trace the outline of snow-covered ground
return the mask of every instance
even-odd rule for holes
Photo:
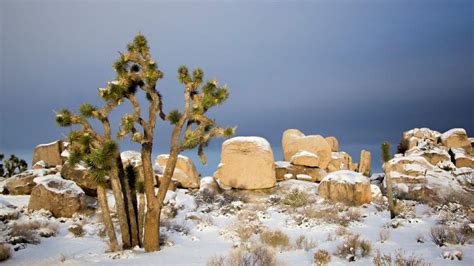
[[[97,215],[79,214],[71,219],[57,219],[49,217],[47,212],[27,213],[29,196],[14,196],[0,195],[0,203],[15,205],[21,212],[18,219],[10,221],[6,225],[1,222],[0,238],[7,238],[10,223],[36,220],[58,225],[58,232],[56,236],[41,239],[39,245],[28,244],[22,249],[13,252],[12,257],[2,264],[7,265],[182,265],[206,265],[210,258],[216,255],[228,256],[231,250],[239,246],[246,246],[261,242],[259,234],[266,230],[280,230],[289,237],[291,246],[275,250],[278,261],[287,265],[314,265],[314,252],[324,249],[331,254],[331,265],[371,265],[378,249],[383,254],[393,254],[402,249],[407,257],[414,255],[433,265],[474,265],[474,244],[471,240],[463,245],[448,244],[443,247],[436,246],[431,239],[430,229],[442,220],[446,223],[462,223],[469,220],[468,214],[454,212],[449,215],[443,214],[448,207],[430,206],[410,201],[400,201],[402,215],[394,220],[389,220],[389,214],[381,200],[359,207],[351,207],[326,202],[317,195],[317,184],[298,180],[281,181],[274,190],[257,192],[241,191],[226,192],[226,196],[194,192],[179,189],[175,192],[169,192],[167,196],[167,204],[164,211],[165,221],[161,231],[166,236],[161,252],[147,253],[138,248],[121,252],[107,253],[107,241],[99,236],[102,226]],[[334,254],[341,243],[351,234],[360,234],[360,238],[369,241],[372,247],[371,254],[365,257],[358,256],[355,261],[349,263],[347,259]],[[447,251],[460,251],[465,255],[461,261],[443,259],[443,253]],[[82,224],[85,232],[84,237],[75,237],[67,229],[72,224]],[[308,250],[296,248],[295,241],[302,235],[313,243]],[[287,196],[289,194],[304,195],[303,202]],[[251,231],[249,238],[242,240],[241,236],[248,227]],[[389,237],[384,241],[379,240],[381,233]],[[112,195],[109,203],[113,205]]]

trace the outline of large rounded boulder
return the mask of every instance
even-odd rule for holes
[[[222,144],[221,161],[214,176],[220,185],[226,188],[251,189],[262,189],[274,187],[276,183],[276,178],[274,161],[274,157],[271,146],[266,139],[259,137],[235,137],[226,141]]]
[[[27,195],[31,194],[32,189],[37,185],[34,181],[35,178],[42,176],[54,174],[56,173],[56,169],[39,169],[37,170],[28,170],[16,175],[9,178],[4,181],[3,194],[16,195]]]
[[[200,180],[198,172],[192,160],[185,156],[179,154],[177,161],[175,169],[171,180],[177,181],[178,187],[195,189],[199,188]],[[163,154],[156,157],[155,164],[162,168],[163,173],[165,171],[167,162],[169,158],[169,154]]]
[[[301,151],[306,151],[316,155],[319,159],[319,163],[318,167],[325,169],[328,165],[331,160],[331,152],[332,148],[330,144],[326,140],[326,139],[319,135],[310,135],[306,136],[300,131],[296,129],[288,129],[283,133],[282,142],[283,155],[285,161],[290,161],[293,156],[297,153]]]
[[[324,177],[319,186],[319,194],[324,198],[332,201],[345,203],[351,205],[356,205],[356,206],[371,202],[372,198],[370,179],[357,172],[342,170],[331,173]]]
[[[54,217],[66,217],[68,218],[73,216],[73,214],[86,208],[85,194],[83,190],[72,181],[63,179],[58,175],[47,175],[49,176],[39,177],[34,179],[34,182],[38,184],[32,190],[28,206],[28,210],[32,211],[36,210],[45,209],[50,211]]]

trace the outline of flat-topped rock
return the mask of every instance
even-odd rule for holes
[[[235,137],[225,141],[222,145],[221,160],[217,170],[214,175],[220,186],[224,188],[253,189],[262,189],[274,187],[276,183],[274,160],[273,152],[268,141],[260,137]]]
[[[293,155],[300,151],[306,151],[314,154],[319,157],[319,168],[325,169],[331,160],[331,147],[326,140],[322,136],[318,135],[310,135],[306,136],[300,131],[296,129],[288,129],[283,133],[282,142],[283,156],[285,161],[290,161]]]
[[[346,170],[342,170],[331,173],[324,177],[319,186],[319,193],[321,197],[332,201],[341,202],[352,205],[356,205],[356,206],[371,202],[372,198],[371,186],[369,178],[359,173]]]

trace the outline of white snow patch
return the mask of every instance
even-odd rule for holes
[[[331,182],[346,183],[353,184],[360,183],[369,184],[370,180],[365,176],[359,173],[353,171],[347,170],[341,170],[339,171],[333,172],[327,175],[327,176],[323,178],[322,182],[327,181]]]
[[[276,167],[281,168],[287,168],[291,166],[290,162],[286,161],[276,161],[275,164]]]
[[[261,137],[251,136],[242,136],[238,137],[235,137],[227,140],[221,145],[225,146],[236,142],[249,142],[253,143],[257,146],[262,149],[271,151],[271,146],[269,142],[265,139]]]
[[[454,128],[447,131],[441,135],[441,139],[443,142],[445,141],[453,135],[467,135],[465,129],[461,128]]]
[[[79,195],[84,194],[84,192],[75,182],[68,180],[63,179],[60,175],[59,172],[58,174],[42,176],[34,178],[34,182],[39,185],[42,185],[47,189],[55,193],[62,194],[66,194]],[[48,183],[50,182],[54,182],[58,184],[57,188],[49,186]]]

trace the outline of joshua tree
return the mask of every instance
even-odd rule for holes
[[[12,154],[9,159],[5,160],[4,164],[0,164],[0,176],[10,177],[18,173],[20,173],[26,171],[28,166],[25,160],[19,158]],[[0,154],[0,161],[3,160],[4,156],[3,154]]]
[[[125,176],[119,151],[116,144],[111,137],[111,129],[108,116],[112,109],[119,104],[116,102],[108,102],[101,110],[89,104],[83,104],[80,108],[80,115],[76,115],[67,110],[60,111],[56,116],[56,121],[60,126],[65,127],[73,125],[80,125],[81,130],[70,132],[69,139],[71,143],[69,164],[73,166],[82,160],[89,167],[90,173],[98,185],[97,191],[99,203],[102,210],[104,220],[111,244],[111,249],[116,250],[118,247],[115,233],[108,209],[105,186],[105,180],[106,176],[110,177],[113,192],[116,203],[119,220],[120,229],[122,234],[122,242],[123,248],[129,248],[139,244],[138,239],[138,232],[136,224],[136,217],[132,199],[132,194]],[[94,118],[100,121],[103,127],[103,135],[96,132],[88,121],[87,118]]]
[[[183,114],[173,110],[167,117],[162,110],[162,96],[156,89],[157,81],[163,77],[163,73],[159,70],[155,61],[151,58],[146,38],[139,33],[127,47],[127,52],[122,54],[114,66],[117,73],[116,81],[112,82],[109,86],[101,91],[101,95],[104,99],[121,101],[126,99],[133,105],[133,114],[125,114],[122,118],[121,126],[118,136],[123,137],[130,135],[132,140],[141,144],[141,155],[144,178],[143,188],[146,196],[147,211],[145,216],[143,245],[146,251],[159,251],[159,235],[160,215],[165,195],[171,180],[179,153],[184,150],[198,147],[198,152],[202,162],[206,162],[203,150],[211,138],[219,136],[231,135],[235,132],[233,128],[226,129],[215,127],[215,122],[204,115],[208,109],[225,101],[228,96],[227,88],[218,86],[216,81],[209,81],[198,91],[203,81],[203,72],[199,69],[195,69],[191,78],[186,67],[180,67],[178,72],[180,82],[185,85],[185,106]],[[170,154],[157,195],[154,189],[154,175],[151,158],[157,114],[161,119],[170,121],[174,126],[171,137]],[[140,104],[136,96],[137,88],[144,92],[149,102],[148,115],[146,119],[142,117]],[[179,137],[185,127],[185,133],[182,141]],[[141,132],[136,127],[141,127]]]
[[[386,142],[383,142],[381,146],[382,154],[382,159],[384,162],[383,168],[385,173],[385,179],[387,191],[387,194],[391,219],[395,218],[396,214],[396,199],[394,199],[393,194],[392,183],[390,175],[390,173],[387,168],[386,170],[387,164],[386,164],[392,157],[391,153],[390,151],[391,147],[389,143],[385,141]]]
[[[4,175],[4,168],[3,164],[0,164],[0,177],[3,177]],[[0,161],[2,161],[4,157],[4,155],[2,154],[0,154]]]

